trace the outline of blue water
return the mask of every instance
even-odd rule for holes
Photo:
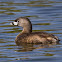
[[[0,62],[62,62],[62,0],[0,0]],[[54,35],[58,36],[61,41],[60,40],[60,44],[54,45],[44,45],[46,46],[38,45],[30,45],[32,44],[17,46],[14,41],[15,41],[16,36],[21,32],[22,28],[17,26],[11,26],[10,23],[14,21],[17,18],[23,16],[25,16],[29,18],[32,23],[33,27],[33,31],[43,31],[54,34]]]

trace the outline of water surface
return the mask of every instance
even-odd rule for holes
[[[45,62],[62,62],[62,1],[60,0],[0,0],[0,62],[23,62],[21,61],[26,62],[42,62],[40,61]],[[19,34],[20,31],[21,33],[22,28],[20,27],[15,26],[11,26],[10,23],[14,21],[17,18],[21,16],[25,16],[27,17],[31,20],[33,27],[33,31],[44,31],[49,33],[53,33],[54,35],[58,36],[61,41],[60,40],[60,44],[54,45],[44,45],[46,46],[40,45],[34,45],[30,44],[26,45],[22,44],[20,47],[16,46],[15,42],[13,41],[15,41],[15,37]]]

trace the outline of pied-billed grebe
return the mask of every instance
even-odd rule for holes
[[[59,40],[57,36],[55,36],[52,34],[44,32],[32,32],[32,25],[29,19],[25,17],[20,17],[16,19],[15,22],[13,22],[10,24],[19,26],[23,27],[23,29],[21,33],[17,35],[16,39],[15,40],[16,44],[25,43],[35,43],[33,44],[38,43],[36,44],[40,43],[42,44],[55,43],[59,43]]]

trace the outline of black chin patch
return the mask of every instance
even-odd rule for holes
[[[13,25],[14,25],[13,21],[12,24]]]

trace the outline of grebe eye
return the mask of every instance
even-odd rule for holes
[[[17,20],[14,21],[17,22]]]

